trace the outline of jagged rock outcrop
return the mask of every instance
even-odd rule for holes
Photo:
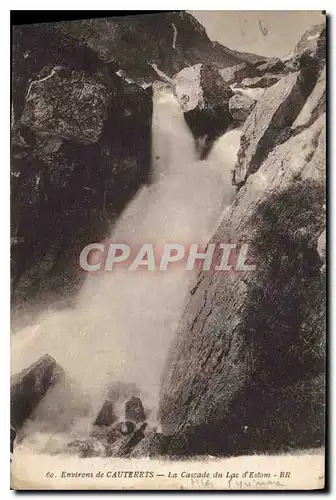
[[[301,93],[298,72],[286,77],[264,94],[247,120],[243,130],[238,168],[245,165],[237,198],[225,215],[211,242],[249,243],[256,269],[242,273],[201,271],[192,289],[164,371],[160,401],[160,418],[164,433],[172,436],[168,451],[169,457],[191,454],[229,455],[255,453],[269,453],[321,446],[324,440],[325,368],[325,320],[326,294],[323,234],[325,227],[325,119],[324,106],[312,106],[317,110],[309,120],[303,107],[318,94],[316,87],[322,85],[323,74],[312,63],[310,89]],[[264,143],[263,135],[274,119],[273,132]],[[302,127],[290,128],[301,111]]]
[[[229,110],[232,117],[235,121],[244,123],[245,121],[252,111],[256,103],[253,99],[244,95],[236,94],[230,98],[229,105]]]
[[[145,412],[141,399],[138,397],[133,396],[132,398],[125,403],[125,419],[131,421],[135,423],[144,422],[146,418]]]
[[[110,445],[106,446],[106,456],[110,457],[114,457],[125,458],[129,457],[132,451],[145,437],[145,431],[147,427],[147,423],[142,423],[137,426],[133,432],[127,435],[122,435],[118,438],[113,440]]]
[[[238,161],[235,168],[233,176],[233,184],[239,186],[244,183],[248,175],[255,172],[261,162],[273,146],[275,141],[279,141],[279,134],[293,123],[304,104],[305,100],[300,84],[301,80],[300,73],[296,72],[287,76],[282,79],[275,85],[267,90],[261,99],[257,103],[253,111],[245,122],[242,132],[240,148],[238,152]]]
[[[184,112],[185,119],[195,139],[196,149],[201,159],[206,158],[215,139],[224,133],[232,122],[232,118],[229,111],[229,99],[233,96],[233,92],[229,86],[225,83],[219,72],[214,66],[207,64],[199,64],[194,66],[185,68],[174,77],[174,92]]]
[[[75,294],[84,276],[77,263],[81,249],[89,243],[103,239],[124,207],[140,186],[149,181],[151,172],[151,137],[152,93],[134,84],[125,83],[116,73],[116,67],[103,63],[91,48],[80,44],[59,30],[56,24],[15,27],[13,38],[13,109],[11,179],[11,266],[13,310],[22,309],[28,301],[30,306],[44,307],[44,303]]]
[[[90,47],[105,64],[115,64],[130,78],[142,84],[154,82],[158,77],[150,64],[155,64],[159,69],[171,77],[185,67],[200,63],[208,62],[221,69],[244,62],[252,64],[266,59],[252,54],[240,53],[222,46],[218,43],[210,41],[203,26],[191,15],[186,12],[167,12],[156,14],[145,14],[141,16],[133,16],[89,19],[59,23],[57,27],[59,31],[72,37],[81,44]]]
[[[39,359],[34,364],[11,377],[11,425],[16,430],[20,429],[25,421],[31,414],[36,407],[41,401],[49,389],[55,385],[60,379],[64,373],[62,369],[52,357],[46,354]]]
[[[59,302],[59,306],[69,305],[81,284],[85,274],[78,268],[78,256],[84,246],[104,238],[128,202],[140,187],[151,180],[151,136],[152,92],[150,86],[163,72],[170,78],[187,66],[208,63],[214,70],[206,73],[211,77],[206,87],[209,97],[205,96],[206,108],[200,117],[191,115],[188,119],[195,133],[201,154],[205,156],[215,136],[225,130],[230,116],[217,91],[221,89],[212,78],[216,70],[243,63],[249,69],[245,76],[254,76],[254,64],[266,59],[252,54],[242,54],[210,41],[203,26],[187,12],[167,12],[151,15],[104,18],[15,26],[13,31],[12,85],[11,238],[11,279],[14,327],[16,314],[20,317],[27,304],[38,311],[47,304]]]
[[[93,424],[93,425],[98,426],[109,426],[116,422],[117,421],[117,417],[115,414],[114,405],[111,401],[107,400],[106,400],[103,405],[96,418]]]

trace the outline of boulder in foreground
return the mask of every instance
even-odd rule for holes
[[[38,359],[34,364],[11,377],[11,423],[15,430],[20,428],[31,413],[40,402],[48,391],[61,377],[64,373],[63,369],[58,365],[54,358],[47,354]]]

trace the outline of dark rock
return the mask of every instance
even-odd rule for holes
[[[259,77],[249,78],[245,78],[241,83],[242,86],[246,88],[266,88],[271,86],[277,83],[284,75],[270,75],[266,74],[266,75]]]
[[[168,448],[171,438],[171,436],[165,436],[160,433],[152,432],[139,442],[137,446],[136,445],[130,454],[130,458],[157,458],[165,456],[167,454]]]
[[[109,384],[108,391],[108,399],[114,403],[119,402],[125,403],[124,402],[129,399],[133,396],[139,396],[140,392],[135,383],[126,383],[118,381]]]
[[[247,96],[236,94],[229,100],[229,107],[230,113],[234,120],[238,122],[244,122],[252,111],[256,103],[257,102]]]
[[[133,396],[132,398],[125,403],[125,419],[137,423],[145,421],[146,417],[143,405],[141,399],[138,397]]]
[[[325,278],[321,270],[321,259],[317,249],[319,237],[325,226],[324,198],[325,166],[324,126],[326,117],[322,114],[311,126],[274,148],[260,166],[256,174],[249,177],[239,192],[236,200],[224,218],[212,242],[231,241],[248,241],[255,257],[256,269],[242,275],[201,272],[187,303],[184,316],[171,349],[164,375],[160,403],[160,418],[164,433],[175,436],[175,446],[171,442],[169,455],[198,454],[223,455],[274,452],[322,446],[324,437],[325,305],[326,298]]]
[[[116,422],[117,418],[114,411],[114,405],[111,401],[107,400],[106,400],[103,405],[96,418],[93,425],[100,426],[109,426]]]
[[[266,73],[281,73],[285,68],[285,64],[278,58],[271,58],[264,62],[263,63],[255,65],[257,66],[258,73],[263,75]]]
[[[91,439],[92,440],[77,440],[70,442],[67,446],[67,452],[73,454],[79,455],[79,457],[84,458],[100,456],[103,456],[105,452],[105,448],[99,441]]]
[[[128,435],[135,431],[135,426],[134,422],[128,421],[124,422],[122,422],[117,425],[117,426],[120,431],[122,435]]]
[[[194,66],[185,68],[178,74],[174,78],[174,92],[184,112],[185,119],[195,139],[196,149],[201,159],[206,158],[210,151],[214,140],[224,133],[232,122],[232,118],[229,111],[229,99],[233,96],[233,92],[225,82],[216,68],[208,64],[200,64]]]
[[[185,12],[166,12],[157,14],[147,14],[135,16],[87,19],[78,21],[69,21],[57,23],[56,29],[68,36],[70,35],[81,44],[88,46],[106,63],[113,63],[130,78],[140,83],[151,83],[158,78],[149,63],[155,64],[162,71],[171,77],[185,67],[206,61],[213,64],[218,68],[223,68],[240,63],[245,60],[254,59],[254,55],[242,54],[210,41],[203,26],[191,15]]]
[[[35,80],[31,81],[26,94],[24,108],[20,121],[34,131],[47,132],[85,144],[89,144],[97,142],[102,131],[104,123],[107,117],[110,98],[110,92],[104,84],[96,78],[82,71],[66,70],[59,66],[46,70],[35,76]]]
[[[233,184],[240,186],[244,183],[249,175],[257,171],[262,161],[273,147],[279,133],[283,128],[292,124],[298,115],[304,104],[305,100],[300,84],[300,73],[293,73],[280,80],[276,85],[266,90],[263,96],[258,102],[246,121],[243,128],[241,138],[241,144],[238,154],[238,160],[235,167],[233,177]]]
[[[114,426],[108,433],[106,437],[107,442],[110,444],[115,442],[121,438],[123,436],[127,436],[131,434],[136,430],[136,426],[133,422],[129,421],[125,421],[127,422],[120,422],[115,425]]]
[[[254,77],[259,75],[258,71],[254,65],[245,63],[244,62],[239,64],[222,69],[219,70],[220,73],[225,83],[229,85],[235,82],[240,82],[244,79]]]
[[[13,428],[17,430],[21,428],[26,419],[30,416],[32,412],[41,401],[49,389],[54,386],[64,373],[62,369],[52,357],[46,354],[39,359],[34,364],[11,377],[11,421]]]

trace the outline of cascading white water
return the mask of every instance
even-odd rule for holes
[[[100,404],[108,383],[113,381],[134,382],[142,392],[145,405],[155,418],[161,373],[170,344],[179,322],[185,298],[193,273],[177,266],[166,272],[150,272],[146,269],[131,272],[122,268],[88,276],[79,295],[76,308],[51,315],[37,325],[25,329],[14,335],[12,343],[12,373],[16,372],[28,366],[45,353],[52,355],[89,398],[91,408],[85,424],[79,426],[82,430],[88,428]],[[183,244],[206,243],[216,227],[223,209],[232,202],[234,195],[230,172],[234,165],[239,145],[240,131],[236,129],[229,131],[217,140],[207,160],[200,161],[196,158],[193,138],[184,120],[182,111],[171,90],[161,85],[153,85],[153,156],[154,182],[149,186],[143,187],[123,213],[108,239],[114,242],[127,242],[131,247],[146,243],[163,244],[167,241]],[[49,419],[55,431],[80,425],[76,422],[77,402],[65,401],[66,397],[75,398],[75,390],[65,394],[56,387],[45,397],[37,416],[40,421],[34,424],[42,426],[42,421]],[[50,420],[50,408],[57,406],[59,398],[62,403],[62,412],[54,411]]]

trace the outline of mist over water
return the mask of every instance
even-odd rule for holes
[[[140,391],[145,408],[151,412],[150,417],[155,421],[161,373],[171,341],[177,329],[190,283],[194,278],[194,271],[185,271],[183,267],[176,266],[166,272],[149,272],[146,267],[132,272],[121,268],[88,275],[80,293],[75,308],[52,314],[39,323],[21,330],[12,337],[12,372],[16,373],[34,362],[45,353],[52,355],[65,371],[69,382],[65,387],[56,387],[49,391],[35,413],[35,423],[28,422],[26,429],[32,426],[48,432],[68,432],[74,435],[88,433],[93,420],[103,401],[109,383],[114,381],[135,382]],[[111,242],[127,242],[131,247],[147,243],[162,245],[166,242],[205,244],[216,229],[222,212],[232,201],[236,191],[231,185],[231,173],[239,146],[240,133],[238,129],[229,131],[217,140],[207,160],[200,161],[196,156],[193,138],[184,120],[182,111],[171,90],[160,85],[153,85],[154,110],[153,115],[153,184],[142,188],[123,213],[107,240]]]

